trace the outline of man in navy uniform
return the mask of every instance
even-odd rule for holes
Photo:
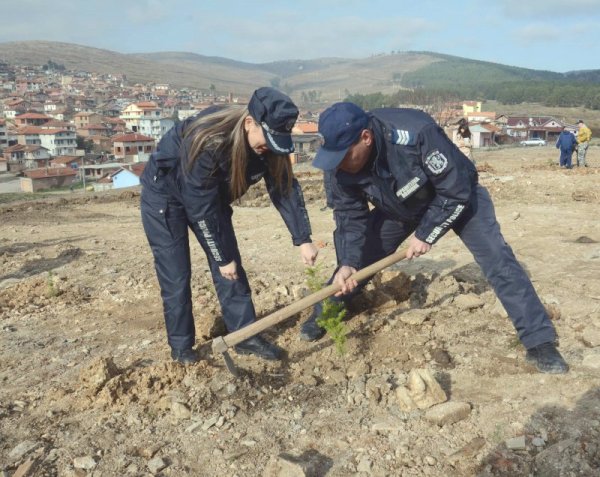
[[[429,115],[419,110],[386,108],[367,113],[353,103],[343,102],[335,104],[323,112],[319,121],[319,131],[324,141],[313,163],[316,167],[328,172],[325,177],[330,183],[336,225],[335,238],[338,267],[329,281],[342,286],[337,298],[347,302],[362,287],[350,277],[357,270],[393,253],[409,235],[407,258],[418,257],[429,252],[432,247],[450,228],[457,234],[473,255],[510,317],[521,341],[527,350],[526,359],[542,373],[566,373],[569,367],[555,347],[556,335],[555,330],[529,279],[501,234],[491,199],[486,189],[478,184],[478,175],[473,163],[461,153]],[[301,338],[310,341],[318,339],[325,333],[316,322],[322,310],[321,304],[317,304],[310,318],[301,327]]]

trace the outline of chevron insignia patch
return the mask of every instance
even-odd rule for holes
[[[411,136],[409,131],[405,130],[401,130],[397,129],[398,130],[394,130],[393,138],[393,142],[396,144],[401,145],[407,145],[409,144],[411,140]]]

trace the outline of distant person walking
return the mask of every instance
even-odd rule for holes
[[[586,155],[590,140],[591,140],[592,134],[591,130],[586,126],[583,120],[578,120],[578,126],[579,128],[577,134],[577,167],[587,167],[586,162]]]
[[[572,169],[572,156],[574,151],[577,144],[577,140],[574,134],[567,130],[563,127],[561,132],[557,140],[556,144],[556,148],[560,150],[559,166],[562,168]]]
[[[472,151],[472,136],[468,125],[468,121],[464,118],[461,118],[458,123],[458,130],[457,130],[455,143],[461,152],[468,158],[472,161],[475,162],[473,158]]]

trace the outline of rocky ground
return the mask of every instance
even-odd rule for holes
[[[560,334],[560,348],[573,369],[564,376],[541,375],[525,363],[523,350],[505,314],[465,247],[450,233],[427,255],[411,262],[403,262],[380,274],[349,311],[347,353],[340,355],[328,337],[312,344],[298,340],[298,329],[308,310],[266,333],[289,353],[283,362],[274,364],[232,353],[242,376],[236,380],[210,350],[209,340],[219,313],[205,260],[198,246],[193,245],[193,293],[201,363],[186,368],[170,362],[152,260],[139,220],[139,190],[101,194],[77,193],[42,201],[5,204],[0,209],[0,468],[5,476],[111,476],[115,475],[208,476],[463,476],[600,476],[600,168],[564,171],[552,164],[559,156],[553,148],[517,149],[478,153],[481,181],[492,193],[504,235],[530,275]],[[259,188],[234,210],[235,226],[259,315],[264,316],[302,297],[307,291],[305,271],[282,223]],[[324,274],[334,269],[331,210],[320,210],[324,202],[318,173],[300,170]],[[600,150],[591,148],[589,158],[600,166]]]

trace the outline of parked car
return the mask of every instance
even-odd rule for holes
[[[546,146],[547,142],[543,139],[539,138],[533,138],[521,141],[520,140],[520,145],[523,146]]]

